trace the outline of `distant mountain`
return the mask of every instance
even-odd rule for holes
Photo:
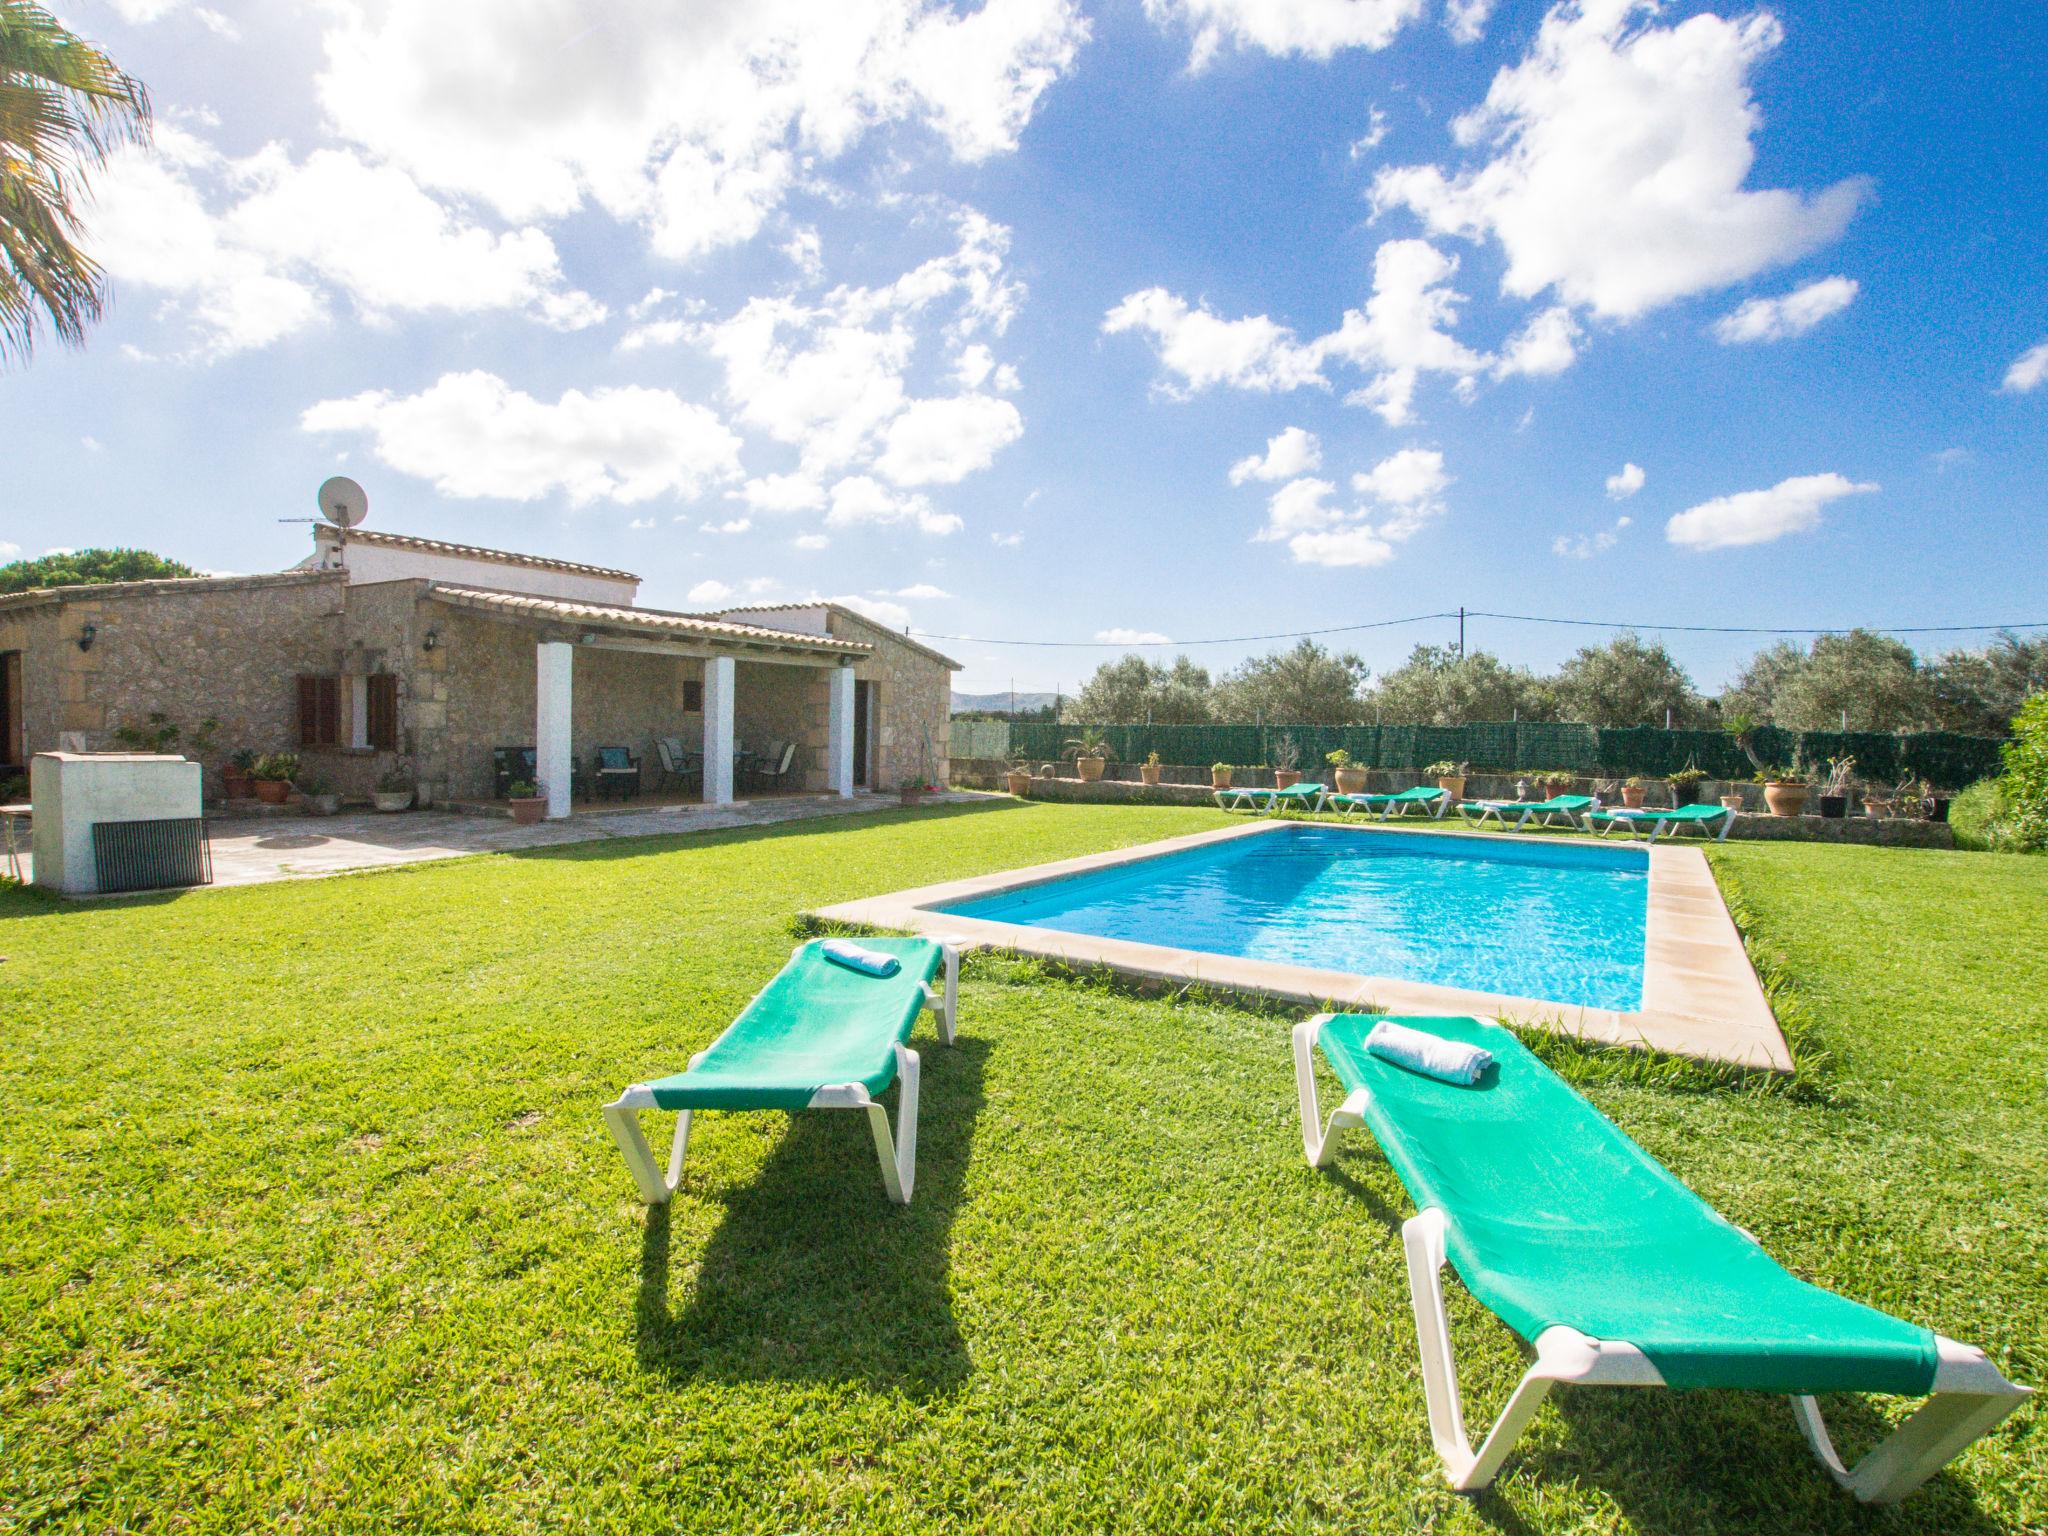
[[[1052,706],[1060,695],[1050,692],[1020,692],[1013,694],[1007,692],[977,695],[955,692],[952,696],[952,713],[957,714],[993,711],[1007,712],[1012,710],[1023,711],[1043,709]]]

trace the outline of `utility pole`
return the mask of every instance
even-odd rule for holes
[[[1466,609],[1461,605],[1458,613],[1459,625],[1458,653],[1460,660],[1464,659],[1466,651],[1465,624]]]

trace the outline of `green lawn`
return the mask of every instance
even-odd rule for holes
[[[672,1209],[643,1209],[596,1111],[626,1080],[681,1067],[780,963],[798,908],[1216,825],[1213,811],[1002,804],[672,840],[610,842],[354,877],[82,908],[0,893],[0,1531],[1183,1531],[2039,1531],[2048,1520],[2048,1447],[2031,1406],[1897,1512],[1859,1510],[1809,1459],[1784,1403],[1729,1395],[1559,1393],[1493,1493],[1468,1501],[1445,1490],[1428,1442],[1396,1228],[1406,1200],[1367,1138],[1319,1175],[1301,1161],[1284,1021],[1197,999],[1143,999],[991,959],[969,963],[957,1049],[920,1027],[924,1097],[916,1204],[886,1205],[860,1116],[706,1115]],[[1792,1093],[1620,1074],[1553,1052],[1617,1121],[1801,1274],[1988,1348],[2014,1379],[2048,1381],[2042,1226],[2048,1183],[2048,859],[1767,844],[1712,855],[1824,1062]],[[1476,1417],[1497,1411],[1521,1368],[1511,1336],[1456,1292],[1453,1325]],[[1859,1450],[1879,1420],[1849,1400],[1833,1406]]]

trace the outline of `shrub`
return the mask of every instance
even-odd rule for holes
[[[1950,807],[1949,822],[1958,847],[1973,851],[1988,851],[2003,846],[2007,833],[2003,782],[1997,779],[1985,779],[1972,784],[1956,796]]]
[[[2011,846],[2026,851],[2048,848],[2048,691],[2034,695],[2021,708],[2013,722],[2014,739],[2003,747],[2005,773],[2002,782],[2007,811],[2005,823],[2010,829]]]

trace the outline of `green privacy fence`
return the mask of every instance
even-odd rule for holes
[[[1328,752],[1342,748],[1364,767],[1413,773],[1438,760],[1466,762],[1476,771],[1519,772],[1559,770],[1585,776],[1663,776],[1694,765],[1714,779],[1749,779],[1755,770],[1741,748],[1724,732],[1637,727],[1603,728],[1571,723],[1499,722],[1444,726],[1405,725],[1307,726],[1232,724],[1186,725],[1114,725],[1086,728],[1106,741],[1113,761],[1138,763],[1152,751],[1171,764],[1274,765],[1283,735],[1293,738],[1303,770],[1319,771]],[[1830,758],[1854,756],[1859,779],[1893,783],[1911,773],[1949,791],[2001,772],[1998,740],[1940,732],[1904,734],[1790,731],[1762,726],[1752,736],[1752,745],[1766,764],[1820,767]],[[1024,758],[1034,762],[1056,760],[1083,728],[1059,723],[955,722],[951,754],[957,758]]]

